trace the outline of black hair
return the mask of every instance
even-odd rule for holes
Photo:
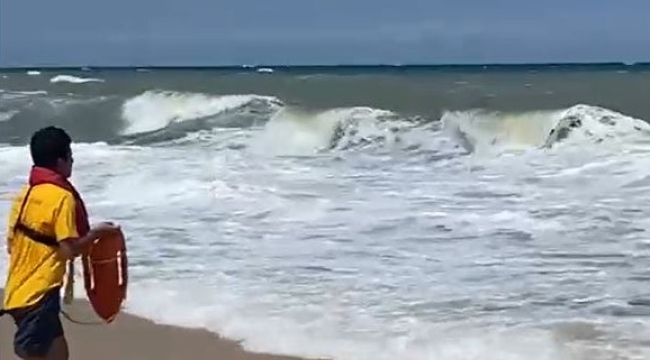
[[[56,166],[58,159],[68,159],[71,154],[71,138],[63,129],[53,126],[49,126],[36,131],[32,136],[30,142],[30,151],[33,163],[36,166],[50,168]]]

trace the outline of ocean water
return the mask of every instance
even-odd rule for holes
[[[12,194],[24,183],[31,163],[26,145],[32,131],[47,124],[63,125],[75,137],[73,180],[85,196],[93,221],[111,220],[120,223],[128,236],[130,285],[126,311],[163,323],[207,329],[241,342],[247,350],[343,360],[601,360],[650,358],[650,292],[646,286],[650,279],[650,133],[649,72],[641,68],[561,68],[491,69],[482,67],[470,69],[211,69],[67,69],[1,72],[0,83],[0,217],[6,219]],[[0,251],[0,276],[6,275],[6,254]],[[76,296],[84,296],[80,277]]]

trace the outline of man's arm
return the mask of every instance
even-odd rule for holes
[[[6,242],[6,248],[7,254],[11,255],[11,250],[13,234],[13,225],[12,220],[10,215],[7,227]]]
[[[84,248],[89,244],[100,237],[98,235],[95,231],[91,230],[89,233],[82,237],[73,238],[69,238],[63,239],[59,241],[59,255],[63,258],[67,260],[71,260],[78,256],[82,253]]]
[[[19,209],[19,205],[22,201],[22,198],[18,197],[14,198],[8,218],[6,238],[6,246],[7,254],[11,254],[11,251],[14,234],[14,226],[16,222],[18,214]]]
[[[81,254],[86,247],[92,242],[100,237],[102,233],[115,228],[113,225],[103,224],[92,229],[85,236],[79,236],[75,218],[76,214],[75,200],[71,193],[69,196],[65,196],[62,201],[55,216],[54,223],[54,230],[56,238],[59,244],[59,255],[66,260],[70,260]]]

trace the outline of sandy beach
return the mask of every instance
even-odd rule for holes
[[[217,360],[299,360],[295,358],[246,352],[235,342],[222,339],[210,332],[155,324],[145,319],[122,313],[114,323],[99,325],[81,325],[72,323],[66,319],[62,319],[70,348],[71,360],[168,360]],[[13,352],[12,346],[14,326],[11,316],[5,315],[0,320],[0,359],[5,360],[18,359]],[[66,306],[64,310],[77,320],[95,322],[97,319],[86,301],[75,301],[72,305]],[[3,292],[0,288],[0,299]]]

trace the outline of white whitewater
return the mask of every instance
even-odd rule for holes
[[[141,147],[96,143],[75,145],[75,181],[84,193],[93,218],[119,221],[129,236],[131,287],[126,310],[162,323],[205,328],[240,341],[247,349],[313,357],[364,360],[576,360],[649,359],[646,338],[650,334],[643,308],[628,305],[627,299],[648,297],[643,285],[648,275],[650,248],[645,231],[650,225],[650,153],[647,123],[606,109],[581,104],[562,110],[509,114],[469,111],[445,113],[440,123],[417,124],[387,110],[353,107],[307,112],[284,105],[276,99],[264,99],[277,105],[277,112],[264,125],[212,130],[214,137],[180,146]],[[155,91],[136,95],[121,105],[126,135],[159,130],[178,122],[185,122],[246,108],[258,95],[211,95]],[[10,195],[22,185],[30,165],[27,148],[3,146],[0,152],[0,217],[7,217]],[[6,254],[0,251],[0,264],[6,264]]]

